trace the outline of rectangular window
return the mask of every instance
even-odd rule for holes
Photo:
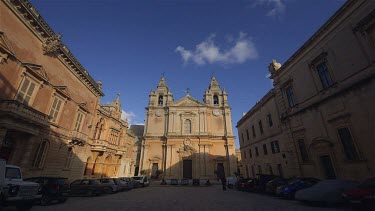
[[[268,151],[267,153],[267,145],[265,144],[263,144],[264,155],[267,155]]]
[[[55,96],[53,100],[53,102],[50,110],[49,115],[50,116],[52,117],[51,121],[54,122],[58,121],[57,120],[58,114],[59,114],[62,102],[63,101],[59,98]]]
[[[245,160],[246,158],[246,151],[243,152],[244,158]]]
[[[263,130],[262,121],[258,121],[260,122],[258,123],[259,125],[261,135],[262,134],[263,134],[264,131]]]
[[[252,129],[253,137],[256,137],[255,128],[253,124]]]
[[[272,117],[271,114],[268,114],[267,117],[269,125],[269,127],[272,127],[273,125]]]
[[[30,79],[26,77],[25,77],[18,91],[16,96],[16,100],[27,105],[29,105],[30,102],[33,94],[36,89],[36,83]]]
[[[305,143],[303,139],[299,139],[301,140],[298,140],[298,144],[301,156],[302,161],[308,161],[309,159],[309,158],[306,148]]]
[[[242,143],[244,143],[244,137],[243,133],[241,133]]]
[[[279,149],[278,141],[272,141],[271,144],[271,149],[273,154],[281,152],[280,151],[280,147]]]
[[[248,129],[246,130],[247,140],[249,140],[249,134]]]
[[[252,158],[252,152],[250,147],[249,152],[249,157]]]
[[[255,147],[255,150],[256,156],[260,156],[259,155],[258,147]]]
[[[251,166],[252,172],[252,176],[255,177],[255,173],[254,166]]]
[[[330,75],[328,71],[328,68],[326,62],[323,62],[318,65],[317,65],[316,69],[319,75],[322,85],[324,89],[330,87],[333,83],[333,82]]]
[[[78,111],[78,112],[74,128],[75,131],[80,131],[83,120],[84,114],[80,111]]]
[[[295,99],[293,91],[293,87],[292,86],[288,86],[285,91],[286,93],[286,94],[288,101],[289,107],[293,107],[295,104]]]
[[[348,160],[359,160],[359,155],[357,151],[353,142],[351,134],[348,128],[339,128],[338,131],[340,137],[345,153]]]

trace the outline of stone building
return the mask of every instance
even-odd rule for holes
[[[241,155],[241,153],[240,149],[236,149],[235,151],[236,157],[236,161],[237,171],[236,171],[238,176],[243,177],[244,177],[244,173]]]
[[[72,180],[84,177],[97,177],[121,175],[129,175],[123,171],[125,165],[131,167],[129,157],[130,142],[132,138],[127,131],[128,123],[120,119],[121,113],[121,107],[118,97],[111,105],[100,105],[100,98],[104,95],[101,89],[101,83],[96,82],[77,60],[61,40],[61,35],[55,34],[38,12],[27,0],[0,0],[0,149],[0,157],[9,163],[20,166],[25,177],[36,176],[57,176],[66,177]]]
[[[142,147],[141,164],[140,165],[141,173],[148,175],[152,178],[162,177],[166,179],[176,178],[215,179],[217,173],[224,173],[227,175],[233,175],[236,170],[235,156],[234,137],[232,132],[231,109],[228,104],[228,96],[225,90],[220,89],[219,84],[213,76],[209,86],[204,95],[204,103],[195,99],[187,92],[186,96],[177,101],[174,101],[172,92],[168,87],[163,76],[157,86],[157,90],[151,92],[149,96],[149,103],[146,109],[146,117],[145,128]]]
[[[299,170],[290,167],[290,172],[285,172],[286,175],[291,175],[324,178],[354,179],[359,180],[375,176],[375,157],[373,153],[375,149],[373,142],[375,135],[375,61],[375,1],[349,0],[298,50],[282,65],[274,61],[270,64],[269,68],[273,82],[274,97],[277,105],[276,109],[280,115],[275,117],[275,121],[280,121],[280,129],[282,133],[280,137],[280,150],[286,150],[291,153],[285,155],[290,156],[297,162],[292,164]],[[241,119],[238,124],[238,128],[243,128],[246,121]],[[269,156],[266,162],[277,164]],[[248,148],[241,148],[244,153]],[[263,110],[263,107],[257,109]]]
[[[287,177],[297,176],[298,172],[296,172],[295,163],[296,155],[292,149],[290,149],[288,141],[284,140],[280,123],[278,108],[277,106],[274,89],[271,89],[257,104],[241,118],[237,124],[241,154],[244,172],[244,176],[249,177],[254,177],[258,174],[275,174]]]
[[[133,147],[133,153],[132,158],[135,162],[134,171],[134,176],[138,176],[139,175],[140,157],[141,155],[142,141],[144,130],[144,125],[131,125],[129,129],[130,129],[131,133],[135,136]]]

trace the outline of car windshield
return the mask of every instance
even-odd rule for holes
[[[19,168],[6,167],[6,171],[5,178],[12,179],[21,179],[21,173]]]
[[[133,177],[134,180],[142,180],[144,178],[140,177]]]

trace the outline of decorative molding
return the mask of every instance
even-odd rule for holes
[[[56,52],[57,57],[78,79],[92,92],[99,97],[104,95],[96,81],[91,77],[85,69],[78,61],[65,45],[60,41],[61,35],[56,34],[45,21],[38,12],[32,5],[29,1],[25,0],[2,0],[5,4],[24,24],[42,43],[45,54],[49,52]]]
[[[45,82],[48,82],[49,80],[47,73],[44,68],[40,65],[38,65],[30,63],[22,63],[23,66],[35,76],[39,79]]]
[[[55,34],[50,37],[46,37],[48,38],[44,39],[43,46],[42,44],[44,54],[50,54],[55,52],[59,50],[62,45],[61,38],[62,35],[60,34]]]

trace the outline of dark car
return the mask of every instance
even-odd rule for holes
[[[100,181],[93,179],[80,179],[82,180],[77,180],[71,183],[70,186],[70,194],[73,195],[78,195],[95,196],[106,193],[105,192],[105,186],[103,186],[100,182]]]
[[[372,208],[375,208],[375,178],[370,178],[361,183],[357,188],[352,189],[345,191],[342,195],[346,200],[352,203],[360,203],[366,206],[368,206]]]
[[[121,180],[125,182],[126,182],[126,183],[129,187],[129,189],[131,189],[135,188],[140,187],[140,183],[137,182],[133,179],[129,177],[120,177],[122,178],[118,178]]]
[[[39,184],[39,188],[38,193],[41,197],[37,202],[44,206],[44,205],[48,205],[49,203],[53,201],[57,201],[61,203],[66,201],[68,197],[69,193],[69,184],[67,180],[67,178],[55,177],[34,177],[30,178],[24,179],[25,181],[34,182]]]
[[[257,174],[257,180],[258,182],[256,187],[256,191],[260,192],[264,192],[266,189],[266,184],[270,181],[277,178],[281,178],[279,176],[275,175],[261,174]]]
[[[245,179],[239,179],[236,186],[237,186],[237,189],[241,191],[254,191],[258,182],[257,183],[257,179],[253,178],[247,178]]]
[[[105,192],[109,194],[111,193],[115,193],[122,190],[120,189],[122,188],[120,184],[116,183],[116,182],[114,178],[103,178],[98,180],[100,181],[100,182],[104,188]]]
[[[277,178],[272,180],[268,182],[267,181],[265,192],[269,194],[276,194],[276,191],[277,187],[284,185],[286,185],[287,184],[289,180],[287,179],[281,178]]]
[[[289,182],[286,185],[282,186],[281,190],[279,190],[279,195],[284,198],[289,199],[294,199],[295,193],[300,190],[311,187],[322,180],[315,178],[296,178],[298,179],[294,179]]]

